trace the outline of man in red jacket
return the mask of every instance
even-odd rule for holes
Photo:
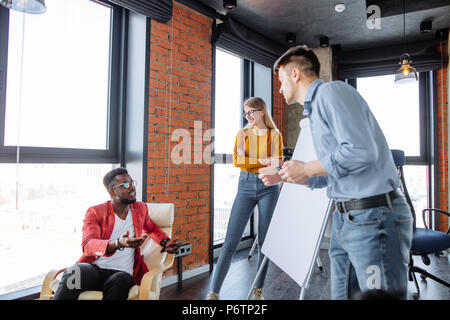
[[[136,202],[136,193],[135,184],[125,168],[117,168],[107,173],[103,178],[103,182],[111,197],[110,201],[89,208],[86,213],[83,226],[82,250],[83,254],[76,264],[67,269],[64,273],[54,296],[54,300],[71,300],[78,299],[79,294],[84,291],[93,290],[103,291],[103,300],[112,300],[127,299],[129,290],[134,284],[140,284],[142,277],[148,270],[139,248],[148,236],[158,243],[169,253],[174,253],[178,250],[170,247],[176,243],[175,239],[171,240],[149,217],[147,206],[144,202]]]

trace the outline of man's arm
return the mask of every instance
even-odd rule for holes
[[[311,189],[322,188],[327,187],[328,185],[328,176],[326,175],[322,175],[324,176],[315,176],[308,178],[306,182],[306,186]]]
[[[330,130],[337,142],[338,147],[319,159],[323,168],[327,171],[329,175],[338,179],[352,174],[356,174],[364,170],[375,163],[378,157],[378,151],[377,144],[370,128],[378,125],[372,122],[368,114],[370,110],[362,97],[353,89],[343,85],[335,84],[331,84],[326,87],[322,97],[323,101],[319,104],[318,113],[321,119]]]
[[[91,207],[87,211],[83,223],[82,248],[83,254],[87,256],[107,256],[112,254],[116,250],[111,250],[113,245],[109,239],[101,239],[101,228],[99,220],[96,213],[95,209]]]

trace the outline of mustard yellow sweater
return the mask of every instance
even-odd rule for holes
[[[235,166],[240,168],[241,170],[254,173],[258,173],[259,168],[264,166],[258,162],[258,159],[276,158],[283,160],[283,142],[281,133],[275,129],[267,129],[264,135],[257,135],[253,129],[246,128],[239,131],[236,137],[233,160]]]

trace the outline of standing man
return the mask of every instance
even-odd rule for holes
[[[126,300],[131,287],[136,284],[140,284],[142,277],[148,270],[139,249],[148,236],[161,245],[166,252],[175,253],[178,249],[169,248],[176,243],[175,239],[171,240],[158,225],[151,220],[145,203],[136,201],[136,185],[125,168],[117,168],[107,173],[102,180],[112,200],[89,208],[86,213],[83,226],[82,248],[83,254],[76,264],[65,271],[54,296],[54,300],[76,300],[82,291],[95,290],[103,291],[103,300]],[[77,286],[70,282],[77,272],[80,280]]]
[[[268,185],[283,181],[291,183],[304,184],[311,188],[327,187],[328,197],[335,200],[336,209],[334,213],[329,252],[331,268],[331,299],[352,299],[357,292],[372,289],[380,289],[406,297],[408,261],[412,238],[412,214],[400,188],[400,183],[390,150],[383,134],[366,102],[354,88],[340,81],[325,83],[319,79],[320,63],[313,51],[303,46],[297,46],[290,49],[275,62],[274,69],[281,83],[280,91],[288,104],[299,103],[304,106],[304,113],[309,119],[315,150],[319,160],[304,163],[296,160],[286,161],[277,175],[260,174],[260,178]]]

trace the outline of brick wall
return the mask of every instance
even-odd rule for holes
[[[449,184],[448,165],[448,114],[448,74],[447,69],[448,59],[447,42],[440,44],[440,49],[444,56],[444,65],[437,73],[437,83],[438,123],[438,159],[439,181],[438,191],[439,193],[439,199],[438,208],[448,211],[448,205],[449,197],[448,188]],[[440,230],[446,232],[448,228],[449,219],[443,215],[439,215],[439,220]]]
[[[273,119],[278,128],[283,136],[283,143],[286,147],[286,137],[285,133],[286,125],[286,103],[283,95],[279,92],[281,85],[277,75],[273,73],[273,102],[272,106],[273,110]]]
[[[212,19],[174,1],[173,17],[167,25],[151,20],[151,27],[149,96],[148,163],[147,198],[149,202],[170,202],[175,204],[175,215],[173,237],[192,244],[193,253],[183,258],[183,271],[196,268],[209,263],[209,223],[210,201],[210,166],[204,162],[194,165],[194,159],[210,143],[202,140],[203,133],[211,127],[211,82],[212,76],[211,33]],[[172,149],[181,141],[189,143],[193,155],[187,155],[192,162],[176,164],[171,159]],[[172,134],[184,129],[184,137],[171,141]],[[166,272],[165,276],[176,274],[176,265]],[[194,138],[195,121],[202,126]]]

